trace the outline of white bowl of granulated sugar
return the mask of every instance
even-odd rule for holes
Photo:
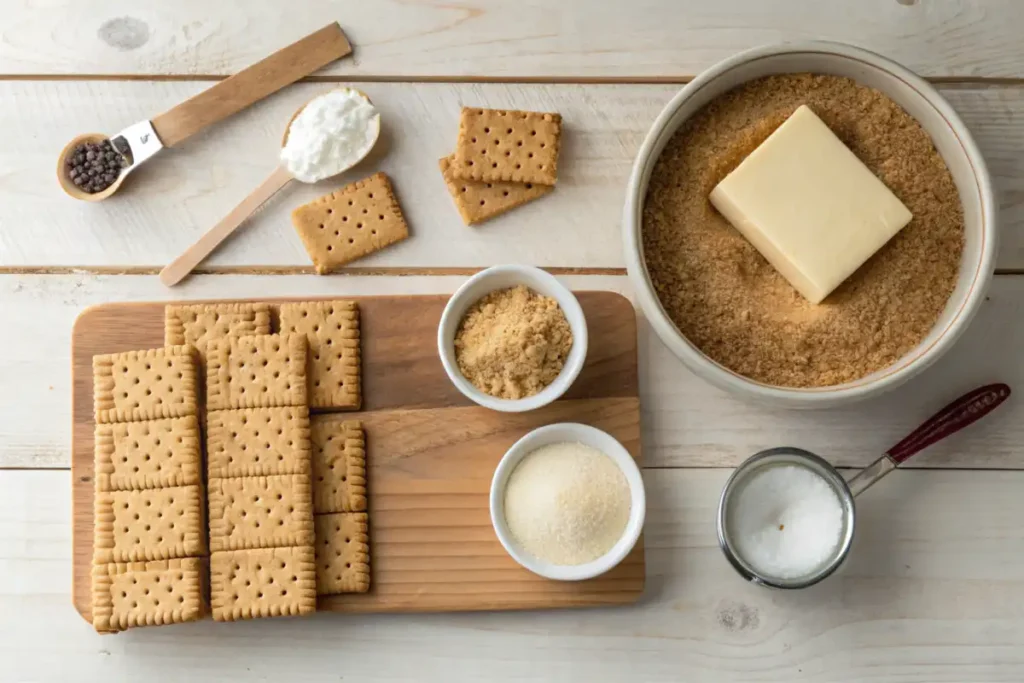
[[[638,540],[645,520],[645,489],[639,468],[630,452],[612,436],[591,426],[573,423],[558,423],[536,429],[526,434],[507,451],[497,466],[490,489],[490,510],[493,527],[500,542],[511,557],[523,567],[545,578],[564,581],[584,580],[604,574],[627,559]]]

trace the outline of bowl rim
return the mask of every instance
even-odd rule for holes
[[[635,158],[627,186],[623,217],[623,237],[627,272],[639,303],[659,338],[691,371],[720,388],[735,394],[788,407],[828,407],[846,404],[893,389],[931,365],[948,350],[964,331],[976,313],[992,279],[998,247],[998,212],[990,175],[980,151],[971,134],[953,108],[933,86],[906,68],[874,52],[843,43],[830,41],[794,41],[755,47],[724,59],[703,72],[679,91],[662,110],[649,130]],[[801,53],[821,54],[853,61],[885,72],[915,91],[944,120],[958,142],[975,181],[980,199],[981,247],[977,264],[966,295],[944,330],[925,348],[916,348],[887,368],[887,372],[866,382],[862,378],[843,385],[805,388],[769,385],[743,376],[706,356],[676,328],[658,299],[646,268],[642,243],[642,209],[644,201],[640,188],[644,168],[652,158],[656,161],[655,150],[677,111],[693,96],[731,70],[761,59]]]
[[[447,301],[439,321],[437,337],[438,353],[443,367],[451,382],[464,396],[480,406],[501,412],[525,412],[543,407],[559,399],[577,379],[585,363],[588,350],[588,336],[586,319],[578,300],[571,290],[551,274],[535,266],[519,264],[504,264],[490,267],[475,274],[465,281]],[[478,389],[466,379],[459,369],[454,355],[454,337],[460,320],[453,320],[456,312],[469,297],[471,292],[479,283],[505,275],[524,280],[518,284],[531,287],[524,275],[543,284],[547,291],[539,293],[556,299],[565,316],[573,334],[573,345],[559,374],[553,381],[537,394],[520,399],[505,399],[489,395]],[[468,307],[481,297],[477,296],[458,314],[460,318]]]
[[[544,578],[562,581],[578,581],[593,578],[609,571],[623,561],[635,547],[641,535],[646,515],[646,492],[640,468],[637,462],[621,442],[603,430],[580,423],[563,422],[550,424],[531,430],[515,442],[504,454],[495,469],[489,492],[489,506],[492,526],[499,541],[506,551],[519,565]],[[630,515],[622,535],[613,547],[603,555],[589,562],[578,565],[557,565],[535,558],[519,548],[511,537],[504,519],[504,493],[508,478],[525,456],[544,445],[565,441],[582,443],[597,449],[612,459],[625,476],[630,492]]]

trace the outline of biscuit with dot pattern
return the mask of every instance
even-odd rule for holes
[[[280,407],[209,411],[207,418],[207,466],[209,479],[294,474],[311,474],[310,427],[308,409],[304,407]]]
[[[201,363],[205,364],[206,347],[209,341],[230,336],[266,335],[271,333],[269,305],[264,303],[221,303],[219,304],[197,304],[169,305],[165,307],[165,344],[170,345],[190,344],[198,350]]]
[[[199,558],[180,559],[133,563],[111,563],[94,566],[92,583],[93,593],[92,614],[94,627],[101,633],[115,632],[134,627],[189,622],[200,618],[206,609],[203,599],[203,560]]]
[[[406,239],[409,235],[408,228],[389,179],[383,172],[371,176],[297,208],[292,213],[292,222],[319,274],[327,274],[352,261]]]
[[[311,430],[314,509],[315,514],[326,513],[365,511],[367,503],[366,482],[366,454],[364,433],[360,421],[349,420],[341,422],[329,416],[319,416],[312,419]]]
[[[361,361],[359,308],[353,301],[325,301],[282,304],[279,312],[281,333],[304,334],[308,342],[307,364],[307,383],[310,392],[309,399],[311,408],[333,408],[357,410],[361,404],[360,359]]]
[[[368,514],[361,513],[341,513],[316,516],[316,573],[317,591],[319,595],[368,592],[370,585],[370,562],[368,532]]]
[[[216,410],[263,407],[307,406],[306,365],[307,346],[304,335],[258,335],[243,337],[231,337],[211,341],[207,348],[207,408],[212,411]]]
[[[200,486],[194,485],[133,491],[97,492],[95,498],[94,541],[94,563],[133,562],[183,558],[204,555],[206,551],[203,505]]]
[[[197,367],[192,346],[180,345],[157,349],[93,356],[95,418],[97,423],[123,422],[197,415]]]
[[[194,416],[124,423],[98,424],[95,429],[95,482],[97,491],[111,491],[158,488],[201,484],[201,452],[198,419]]]
[[[451,168],[451,157],[445,157],[439,160],[439,166],[450,194],[465,224],[470,225],[481,223],[552,192],[553,187],[549,185],[497,181],[489,182],[470,180],[460,180],[454,177]]]
[[[451,166],[453,176],[461,180],[474,180],[494,183],[498,181],[556,185],[561,131],[561,114],[472,108],[462,108],[458,139]]]
[[[227,621],[278,616],[310,614],[316,610],[316,576],[315,551],[311,546],[290,548],[273,548],[216,552],[211,555],[211,604],[213,618],[218,621]]]
[[[313,545],[314,537],[311,480],[307,474],[221,479],[210,479],[208,483],[210,519],[209,529],[210,547],[212,552],[262,548]]]

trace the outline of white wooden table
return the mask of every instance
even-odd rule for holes
[[[935,448],[863,497],[855,552],[841,575],[802,593],[769,592],[746,584],[727,566],[714,540],[713,506],[728,469],[756,450],[786,443],[816,450],[841,466],[860,467],[945,401],[983,382],[1004,381],[1024,392],[1024,4],[1015,0],[676,0],[438,3],[426,1],[124,0],[6,0],[0,26],[0,383],[0,681],[205,680],[463,680],[1024,681],[1024,405],[1018,396],[981,425]],[[573,287],[631,292],[623,270],[618,218],[631,160],[649,124],[680,84],[717,60],[746,47],[793,38],[840,39],[878,50],[935,81],[966,121],[985,153],[1000,194],[1003,225],[999,270],[985,307],[957,347],[933,369],[893,395],[846,410],[801,415],[744,405],[688,374],[640,322],[644,454],[649,503],[647,534],[648,593],[636,607],[592,611],[355,617],[333,615],[221,625],[206,622],[99,637],[71,608],[69,340],[73,319],[87,305],[109,301],[270,296],[451,292],[473,270],[502,261],[530,262],[553,269]],[[333,277],[316,277],[286,215],[290,208],[337,185],[298,187],[261,214],[181,288],[166,291],[154,276],[271,170],[283,125],[296,107],[330,83],[355,81],[373,97],[390,130],[379,166],[393,176],[414,233],[411,239]],[[355,44],[356,54],[156,159],[116,199],[93,207],[64,197],[53,176],[56,154],[76,132],[113,131],[155,114],[335,18]],[[453,147],[460,104],[561,111],[568,130],[557,193],[478,229],[464,228],[442,184],[435,161]]]

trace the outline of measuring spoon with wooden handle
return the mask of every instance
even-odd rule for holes
[[[351,53],[352,49],[340,26],[332,23],[217,84],[149,121],[141,121],[110,137],[111,143],[127,162],[112,185],[97,193],[89,193],[76,186],[70,176],[67,158],[79,144],[107,139],[107,135],[95,133],[80,135],[69,142],[62,151],[58,160],[57,176],[61,186],[67,194],[77,199],[92,202],[100,201],[114,194],[129,173],[165,147],[174,147],[201,130],[224,119],[332,62]]]
[[[290,182],[295,179],[283,165],[278,165],[268,177],[220,221],[180,256],[161,270],[159,277],[162,283],[169,288],[176,285],[193,270],[247,219],[267,201]],[[374,118],[374,127],[371,131],[372,139],[359,156],[348,166],[338,171],[338,174],[345,172],[363,160],[373,148],[380,134],[380,119],[379,115]],[[282,139],[282,147],[287,144],[288,134],[292,123],[308,103],[297,110],[289,121]],[[370,98],[360,91],[350,89],[368,102]]]

